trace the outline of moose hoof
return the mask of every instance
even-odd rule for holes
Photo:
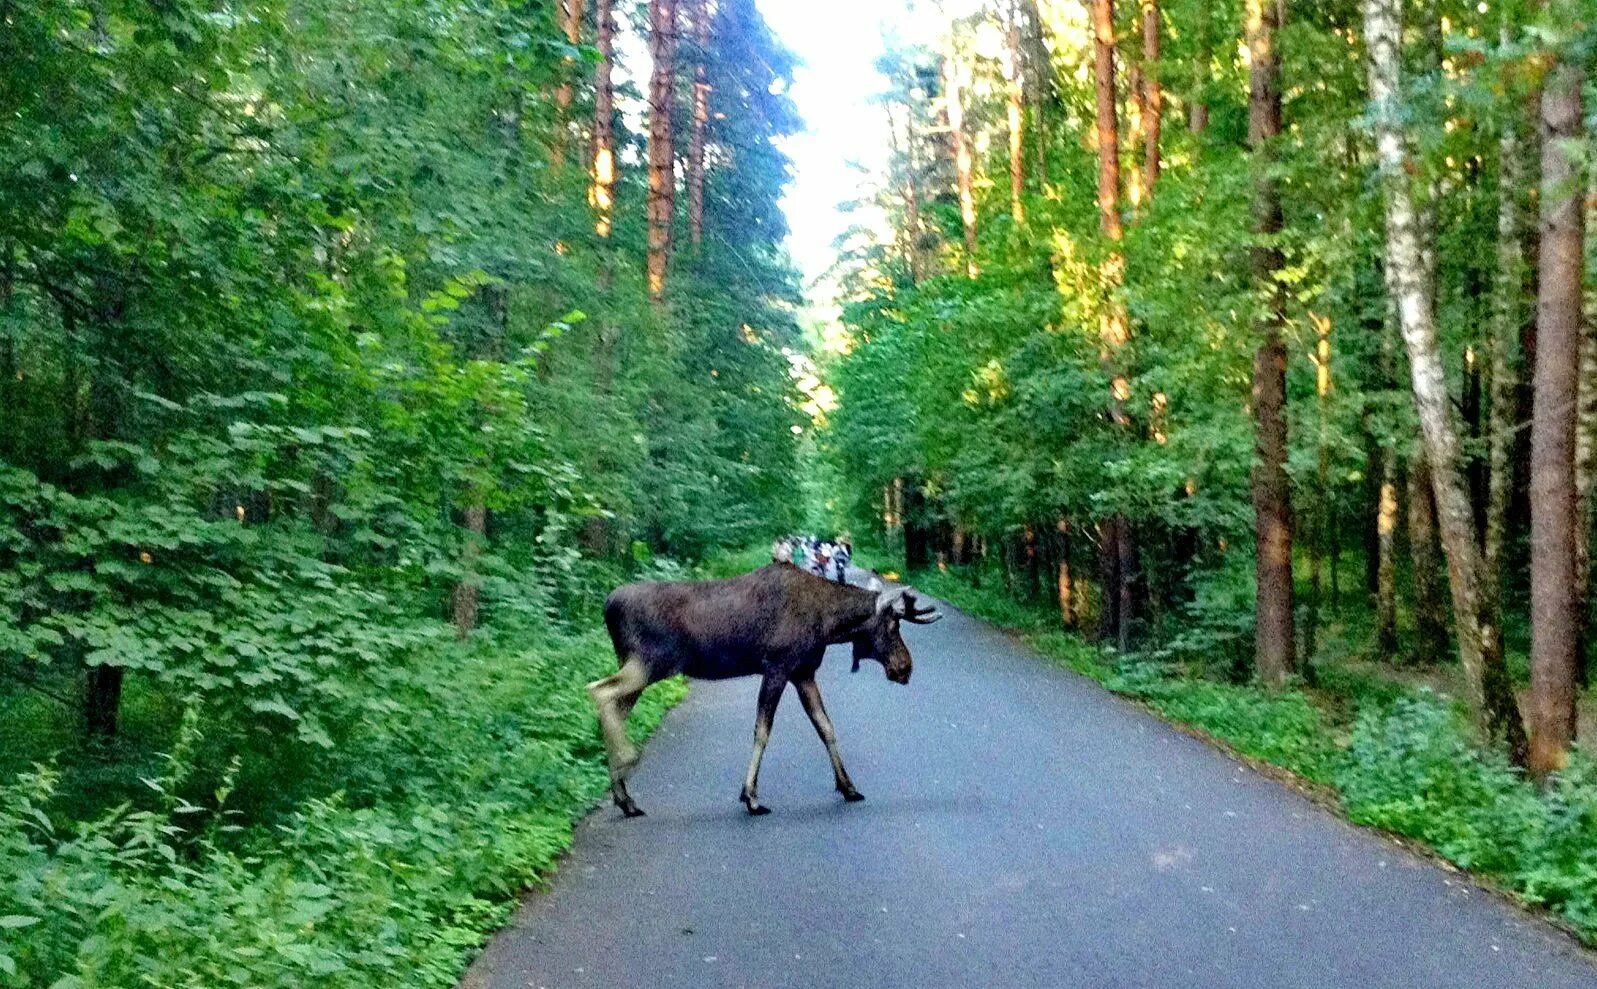
[[[634,803],[630,801],[624,802],[617,802],[617,806],[626,818],[634,818],[646,816],[645,812]]]
[[[746,790],[740,794],[740,801],[746,806],[749,816],[761,816],[770,813],[770,808],[759,803],[757,799]]]
[[[865,800],[865,796],[856,789],[851,787],[844,789],[840,789],[841,794],[846,802],[857,802]]]

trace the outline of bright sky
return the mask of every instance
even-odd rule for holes
[[[881,164],[888,138],[883,110],[869,101],[886,87],[873,65],[883,50],[884,31],[903,33],[913,7],[918,21],[938,19],[928,3],[913,4],[913,0],[758,0],[759,8],[778,36],[801,60],[791,94],[807,124],[807,131],[792,138],[785,148],[794,161],[794,179],[783,205],[791,228],[788,247],[809,282],[822,273],[832,262],[832,241],[849,226],[849,217],[837,209],[838,204],[860,195],[861,177],[854,162],[874,171]]]

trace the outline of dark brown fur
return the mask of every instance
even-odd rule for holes
[[[589,685],[607,735],[615,802],[629,817],[640,813],[626,791],[625,780],[638,756],[619,731],[637,696],[647,685],[679,672],[693,678],[716,679],[760,675],[762,679],[756,723],[755,750],[741,799],[753,815],[767,812],[754,795],[759,762],[780,695],[792,683],[831,756],[838,790],[849,800],[862,799],[843,769],[814,678],[828,644],[852,643],[855,657],[880,660],[890,681],[908,684],[913,662],[898,630],[901,619],[925,624],[938,618],[931,609],[916,609],[912,595],[897,598],[882,592],[831,582],[786,563],[774,563],[745,575],[716,581],[635,583],[618,588],[607,600],[604,618],[622,668],[619,673]]]

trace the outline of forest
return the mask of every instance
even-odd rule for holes
[[[582,684],[614,668],[598,613],[605,593],[632,573],[680,577],[715,552],[790,525],[800,412],[793,375],[800,284],[782,249],[783,136],[800,125],[784,87],[793,62],[748,0],[675,4],[406,0],[382,3],[41,0],[0,5],[0,689],[0,986],[449,985],[470,951],[565,844],[571,821],[605,786],[602,751]],[[649,18],[681,18],[682,32],[651,30]],[[623,57],[646,38],[654,58]],[[644,704],[657,719],[670,690]]]
[[[863,562],[1019,632],[1036,649],[1251,758],[1280,765],[1354,821],[1411,837],[1597,940],[1597,764],[1579,744],[1597,725],[1588,683],[1597,450],[1597,296],[1590,278],[1596,28],[1589,3],[1432,0],[996,0],[905,6],[930,36],[885,38],[878,68],[888,147],[849,198],[853,221],[821,283],[806,287],[785,245],[796,61],[751,0],[0,0],[0,791],[0,986],[450,986],[522,891],[545,876],[609,781],[584,683],[615,669],[599,609],[623,580],[724,575],[760,564],[772,537],[806,527],[853,534]],[[645,693],[633,730],[641,738],[686,689],[674,680]]]
[[[1014,627],[1082,672],[1319,784],[1354,819],[1418,838],[1592,931],[1597,795],[1576,729],[1594,730],[1589,703],[1591,544],[1597,471],[1597,347],[1586,218],[1592,208],[1594,10],[1584,3],[1211,0],[997,0],[949,14],[933,38],[887,46],[880,61],[891,148],[858,200],[835,267],[844,331],[824,359],[837,398],[823,442],[851,486],[838,511],[872,533],[926,586]]]

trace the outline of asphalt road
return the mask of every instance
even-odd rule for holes
[[[827,757],[791,690],[783,701],[761,775],[760,796],[775,812],[751,819],[736,801],[751,742],[756,680],[699,684],[651,740],[630,791],[649,816],[625,821],[608,804],[588,818],[549,890],[534,894],[468,973],[465,987],[873,987],[1187,987],[1191,989],[1597,987],[1597,963],[1558,931],[1386,840],[1348,825],[1298,795],[1066,671],[1051,666],[989,626],[950,610],[945,622],[905,631],[916,665],[910,686],[890,685],[873,662],[851,677],[847,647],[832,650],[820,679],[849,770],[867,801],[848,805],[834,792]]]

